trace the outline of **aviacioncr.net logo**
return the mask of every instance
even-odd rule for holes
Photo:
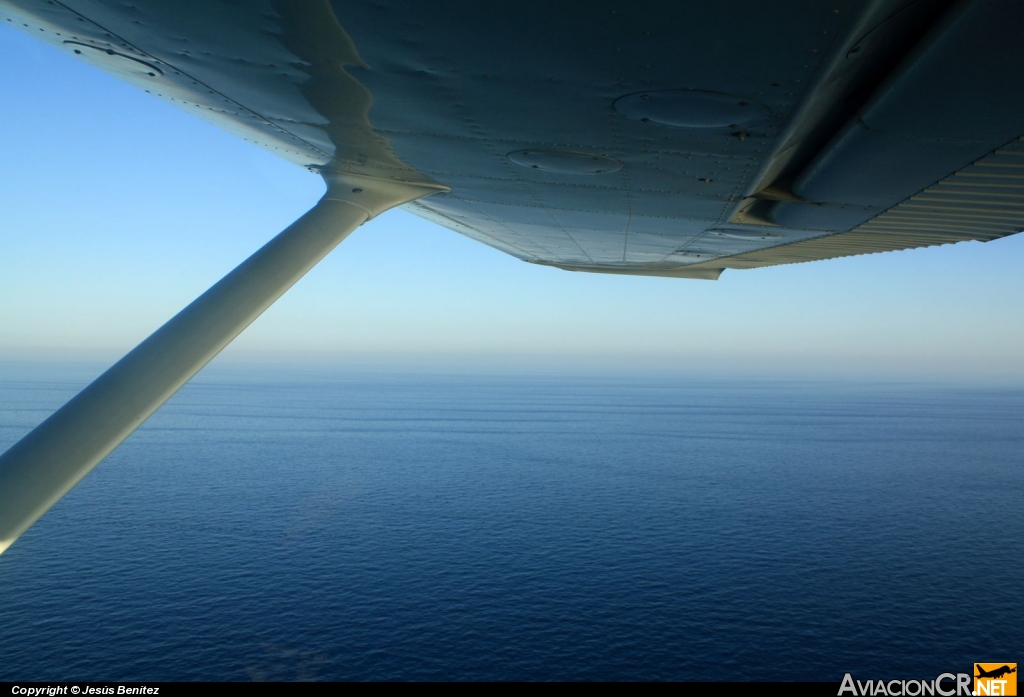
[[[914,680],[896,679],[887,681],[883,680],[855,680],[849,672],[844,677],[837,697],[848,695],[856,697],[874,697],[878,696],[901,697],[972,697],[971,674],[962,674],[944,673],[932,680]]]

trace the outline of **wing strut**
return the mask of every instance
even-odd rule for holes
[[[0,554],[13,542],[291,286],[360,225],[385,210],[444,188],[433,184],[399,182],[354,175],[328,176],[328,191],[314,207],[199,297],[13,446],[0,457]]]

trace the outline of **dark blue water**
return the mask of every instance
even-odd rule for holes
[[[1024,391],[888,385],[621,379],[242,373],[213,368],[184,390],[0,558],[0,680],[493,679],[765,679],[838,681],[847,670],[861,677],[933,677],[942,671],[968,671],[972,662],[1024,659],[1021,613],[1024,587]],[[40,378],[8,370],[0,394],[0,447],[6,447],[78,388],[81,377]]]

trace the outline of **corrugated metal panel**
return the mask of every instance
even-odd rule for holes
[[[971,240],[988,241],[1017,233],[1024,229],[1024,142],[1017,140],[888,210],[853,230],[723,258],[693,266],[742,269],[933,246]]]

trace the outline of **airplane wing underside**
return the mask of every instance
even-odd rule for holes
[[[1024,52],[1018,43],[1024,8],[1017,0],[804,0],[650,3],[589,2],[425,3],[408,0],[213,2],[209,0],[0,0],[4,20],[311,170],[441,184],[450,190],[405,205],[413,212],[529,262],[587,271],[716,279],[724,268],[747,268],[973,240],[990,241],[1024,229]]]

